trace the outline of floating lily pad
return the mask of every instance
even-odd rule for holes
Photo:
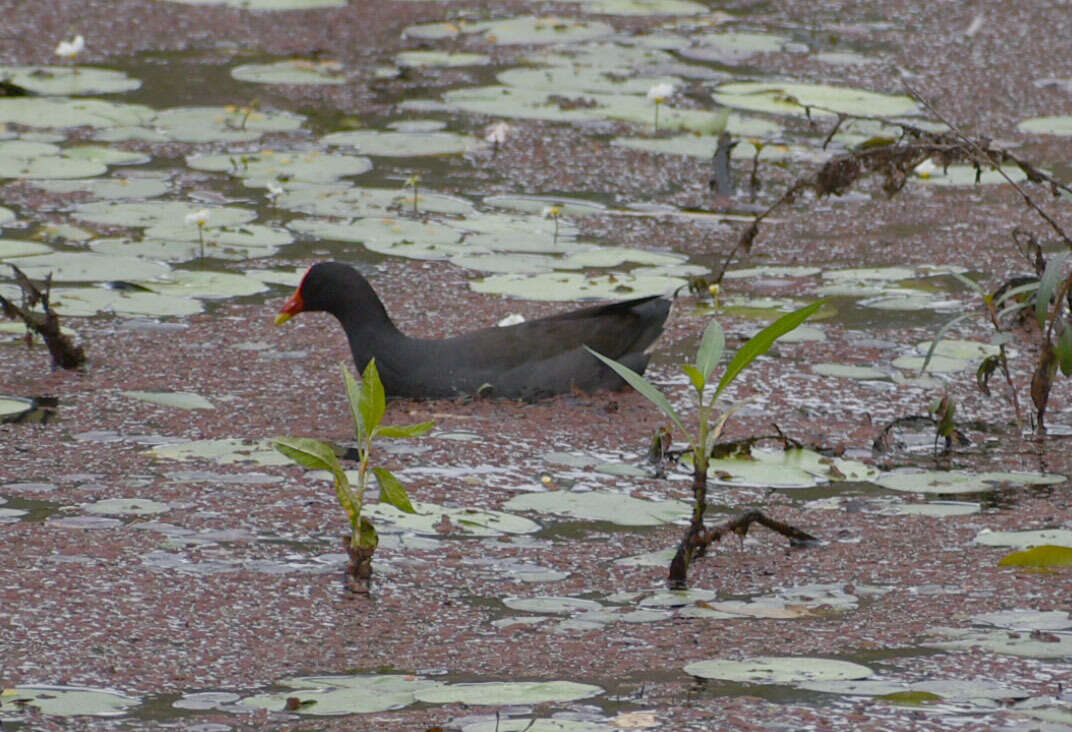
[[[30,399],[0,395],[0,421],[4,421],[9,418],[12,418],[34,408],[34,401]]]
[[[1049,545],[1072,547],[1072,530],[1064,529],[1043,529],[1041,530],[1009,531],[989,531],[980,533],[974,538],[975,543],[990,546],[1002,546],[1028,548]]]
[[[519,718],[497,718],[466,724],[461,728],[461,732],[614,732],[627,727],[615,726],[594,722],[554,718],[548,719],[523,717]]]
[[[150,107],[112,102],[95,99],[74,99],[63,97],[0,97],[0,124],[12,124],[35,128],[60,128],[81,127],[108,128],[125,125],[142,125],[152,119],[155,113]]]
[[[0,78],[40,95],[72,96],[77,95],[119,93],[139,89],[142,83],[122,72],[92,67],[68,66],[0,66]]]
[[[290,459],[279,453],[268,440],[250,441],[235,439],[217,439],[215,440],[198,440],[172,444],[158,445],[147,451],[151,456],[162,459],[183,460],[207,460],[225,464],[244,462],[250,462],[262,465],[291,465]]]
[[[971,617],[973,622],[986,624],[1016,630],[1072,630],[1072,614],[1066,611],[1040,611],[1024,608],[978,614]]]
[[[173,270],[150,281],[138,281],[142,286],[157,294],[214,299],[246,296],[258,293],[268,289],[263,282],[243,275],[229,272],[216,272],[204,270]]]
[[[351,186],[309,186],[286,192],[277,199],[276,205],[280,208],[318,216],[330,216],[346,218],[371,217],[385,217],[392,218],[413,212],[413,191],[409,189],[386,189]],[[462,198],[419,189],[417,193],[417,207],[420,214],[437,213],[467,215],[475,212],[472,203]]]
[[[0,239],[0,260],[7,260],[13,258],[45,254],[53,251],[51,247],[41,243],[29,241],[12,239]]]
[[[924,183],[936,185],[961,186],[996,184],[1007,183],[1009,178],[1016,183],[1027,179],[1027,174],[1017,165],[1006,165],[1002,166],[1003,175],[995,170],[984,168],[978,176],[975,166],[960,164],[953,164],[944,169],[940,168],[925,176],[920,176],[915,179]]]
[[[926,471],[906,469],[885,473],[873,482],[892,490],[927,493],[949,494],[982,492],[993,490],[997,484],[1006,483],[1017,485],[1043,485],[1064,482],[1063,476],[1033,473],[1006,473],[992,472],[975,474],[959,471]]]
[[[915,270],[903,267],[890,266],[890,267],[857,268],[834,270],[827,270],[822,273],[822,278],[838,281],[898,281],[912,278],[916,276]]]
[[[761,656],[741,661],[719,659],[688,664],[684,668],[685,673],[702,678],[734,682],[780,685],[787,685],[826,680],[851,679],[866,679],[874,674],[868,667],[853,663],[822,658]]]
[[[557,208],[559,217],[571,217],[607,213],[607,207],[597,203],[580,199],[561,197],[513,195],[496,195],[484,197],[483,201],[486,205],[532,214],[542,215],[543,211],[551,207]]]
[[[151,121],[153,128],[163,133],[166,139],[175,142],[199,143],[208,142],[238,142],[255,140],[267,133],[291,132],[300,128],[304,121],[303,116],[288,112],[263,110],[246,107],[229,106],[225,107],[185,107],[168,109],[157,114]]]
[[[359,130],[355,131],[332,133],[321,138],[321,142],[328,145],[347,146],[354,147],[370,156],[411,157],[460,154],[487,147],[487,143],[472,137],[444,131],[420,132],[382,132],[374,130]]]
[[[134,227],[168,226],[173,227],[187,227],[196,236],[198,225],[186,222],[186,217],[197,213],[204,209],[208,211],[207,228],[232,227],[247,223],[256,218],[256,211],[233,206],[206,207],[198,204],[175,201],[102,201],[83,204],[76,208],[74,214],[76,218],[104,225]]]
[[[871,480],[879,475],[879,471],[873,467],[856,461],[826,457],[807,449],[792,449],[785,451],[755,449],[749,458],[723,458],[709,461],[709,479],[719,484],[775,488],[805,488],[829,481],[852,480],[856,481]]]
[[[712,95],[715,101],[726,106],[770,113],[804,115],[805,111],[804,104],[824,109],[812,109],[812,115],[834,114],[839,112],[861,116],[881,116],[888,117],[919,114],[918,104],[906,95],[888,95],[847,87],[791,82],[740,82],[720,85]]]
[[[542,596],[538,597],[503,597],[503,604],[508,608],[519,611],[540,614],[562,615],[604,609],[600,602],[571,597]]]
[[[21,140],[0,141],[0,167],[3,171],[4,177],[13,178],[67,179],[91,177],[107,172],[107,166],[101,162],[83,158],[66,156],[61,148],[50,143]]]
[[[67,147],[62,151],[67,158],[88,160],[108,165],[139,165],[149,162],[152,158],[147,154],[134,151],[125,150],[99,145],[87,144]]]
[[[569,2],[575,2],[582,3],[584,12],[593,14],[654,16],[665,15],[693,15],[709,13],[709,9],[700,3],[689,0],[565,0]]]
[[[517,495],[505,504],[505,508],[514,511],[535,511],[568,516],[589,521],[604,521],[626,526],[652,526],[666,524],[686,518],[691,514],[691,507],[685,502],[673,500],[655,502],[624,495],[598,491],[582,492],[555,491]]]
[[[481,34],[487,41],[501,45],[525,44],[573,43],[611,35],[615,30],[607,23],[552,16],[522,16],[500,20],[481,22],[452,21],[411,26],[404,30],[403,35],[409,38],[434,39],[450,38],[470,34]]]
[[[137,315],[153,317],[181,317],[200,313],[205,308],[196,300],[136,290],[110,289],[95,287],[53,289],[51,303],[58,311],[67,316],[91,316],[99,312],[107,312],[126,315]]]
[[[406,513],[388,504],[380,503],[365,507],[363,514],[370,517],[381,531],[391,529],[435,536],[441,533],[458,533],[476,536],[495,536],[505,534],[525,534],[539,531],[540,525],[530,520],[502,511],[488,511],[472,508],[449,508],[429,503],[413,501],[413,506],[417,513]]]
[[[561,301],[591,299],[624,299],[665,294],[688,283],[684,278],[657,275],[639,276],[623,273],[612,273],[594,276],[565,272],[555,272],[529,276],[508,274],[496,275],[469,282],[470,286],[474,291],[485,294],[498,294],[525,299],[547,301]]]
[[[159,405],[189,410],[198,409],[215,409],[214,405],[203,397],[195,393],[187,392],[164,392],[142,391],[123,391],[123,395],[130,398]]]
[[[710,590],[694,588],[686,590],[666,590],[653,593],[642,598],[639,603],[641,607],[670,608],[682,607],[712,600],[716,597],[716,593]]]
[[[931,358],[927,365],[927,371],[931,373],[952,373],[973,368],[977,365],[970,360],[937,355]],[[892,365],[897,368],[917,372],[923,367],[925,356],[902,356],[892,360]]]
[[[462,254],[481,253],[488,250],[462,242],[462,232],[447,225],[410,219],[390,218],[367,218],[348,223],[342,223],[319,219],[303,219],[292,221],[288,224],[294,231],[325,240],[361,242],[370,251],[413,259],[439,260]]]
[[[1039,134],[1048,134],[1066,136],[1072,135],[1072,116],[1064,115],[1066,116],[1053,116],[1033,118],[1021,122],[1016,126],[1020,131],[1025,132]]]
[[[318,61],[303,59],[291,59],[264,64],[245,64],[231,69],[231,75],[235,80],[266,84],[325,85],[343,84],[347,81],[342,65],[336,61]]]
[[[6,225],[16,220],[14,212],[7,208],[0,206],[0,226]]]
[[[309,10],[325,8],[344,7],[347,0],[168,0],[174,2],[190,5],[223,5],[240,9],[262,11],[276,11]]]
[[[204,155],[192,155],[187,158],[187,164],[194,169],[229,173],[244,180],[248,186],[263,187],[270,181],[299,181],[317,183],[333,182],[343,177],[360,175],[372,169],[372,162],[366,157],[327,153],[313,150],[304,152],[284,152],[267,150],[256,153]]]
[[[4,697],[4,705],[17,707],[22,704],[36,708],[41,714],[57,716],[89,716],[116,717],[125,715],[134,707],[141,703],[141,699],[111,690],[77,686],[43,685],[15,687],[13,695]]]
[[[119,257],[89,252],[54,252],[20,259],[19,266],[27,276],[33,279],[42,279],[51,273],[54,282],[106,282],[121,277],[139,280],[147,280],[166,275],[171,270],[166,264],[127,257]]]
[[[170,191],[172,186],[164,177],[129,177],[104,178],[37,180],[33,182],[34,187],[54,193],[62,194],[75,193],[84,193],[95,199],[145,199],[158,197]]]
[[[485,65],[490,62],[490,57],[484,54],[461,52],[448,52],[433,50],[419,50],[399,53],[395,57],[396,64],[403,66],[419,67],[423,66],[442,67],[455,67]]]
[[[817,363],[811,365],[812,372],[820,375],[861,380],[886,380],[890,378],[886,372],[874,367],[832,363]]]
[[[105,499],[83,506],[83,510],[88,513],[94,514],[132,516],[140,516],[158,514],[168,511],[171,507],[166,503],[138,498],[116,498],[114,499]]]
[[[258,695],[242,699],[238,704],[244,707],[277,711],[290,710],[289,699],[296,698],[301,702],[296,710],[299,714],[322,716],[353,714],[365,714],[402,708],[416,701],[415,693],[436,688],[441,683],[412,676],[394,675],[356,675],[342,676],[299,677],[279,682],[284,686],[291,687],[290,691]]]
[[[417,700],[424,703],[437,704],[459,703],[470,705],[531,705],[554,702],[566,702],[593,697],[602,694],[604,690],[598,686],[566,681],[548,681],[546,682],[499,682],[456,684],[449,684],[419,691],[415,695]]]
[[[1030,658],[1049,658],[1058,659],[1072,656],[1072,633],[1045,633],[1045,637],[1039,637],[1033,633],[1017,633],[1002,629],[996,629],[983,631],[946,628],[938,628],[933,632],[948,639],[924,643],[925,646],[947,650],[967,650],[979,648],[998,654]]]
[[[738,64],[759,53],[774,53],[782,51],[789,41],[786,37],[767,34],[738,32],[704,34],[695,38],[693,45],[679,49],[679,53],[686,58],[732,66]]]

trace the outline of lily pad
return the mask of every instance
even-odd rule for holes
[[[94,199],[145,199],[158,197],[170,191],[172,186],[166,179],[158,177],[139,176],[135,177],[36,180],[31,184],[37,188],[58,194],[83,193]]]
[[[677,289],[688,282],[684,278],[659,275],[635,275],[623,273],[611,273],[593,276],[567,272],[555,272],[529,276],[509,274],[496,275],[470,281],[470,287],[476,292],[487,294],[498,294],[523,299],[547,301],[560,301],[594,299],[624,299],[663,294]]]
[[[232,206],[206,207],[198,204],[175,201],[103,201],[83,204],[75,208],[74,217],[106,226],[143,227],[159,226],[186,227],[196,236],[198,225],[187,222],[187,217],[198,213],[202,210],[208,210],[207,227],[232,227],[247,223],[255,219],[257,214],[253,210]]]
[[[142,391],[123,391],[123,395],[136,400],[152,403],[158,405],[190,410],[199,409],[215,409],[214,405],[203,397],[195,393],[187,392],[164,392]]]
[[[999,629],[981,631],[947,628],[936,628],[933,633],[946,639],[924,643],[924,646],[946,650],[968,650],[979,648],[998,654],[1041,659],[1058,659],[1072,656],[1072,633],[1056,633],[1048,632],[1041,637],[1034,633],[1020,633]]]
[[[364,507],[363,514],[373,519],[380,531],[392,530],[413,532],[419,534],[435,536],[441,533],[457,533],[475,536],[497,536],[505,534],[525,534],[539,531],[540,525],[532,521],[503,511],[489,511],[472,508],[449,508],[429,503],[413,501],[412,505],[417,513],[406,513],[383,502]]]
[[[233,439],[197,440],[170,444],[158,445],[147,451],[151,456],[162,459],[181,460],[206,460],[224,464],[250,462],[260,465],[289,465],[292,461],[275,449],[268,440],[249,441]]]
[[[400,66],[420,67],[424,66],[441,67],[455,67],[485,65],[490,62],[490,57],[484,54],[461,52],[449,52],[434,50],[417,50],[399,53],[395,57],[395,62]]]
[[[1010,483],[1016,485],[1027,485],[1050,484],[1054,482],[1063,482],[1063,476],[1032,473],[980,473],[974,474],[961,471],[930,471],[906,469],[885,473],[873,481],[879,485],[892,490],[925,493],[950,494],[983,492],[993,490],[998,483]]]
[[[73,96],[78,95],[120,93],[140,88],[141,82],[137,79],[129,77],[123,72],[93,67],[75,66],[0,66],[0,78],[40,95]]]
[[[588,521],[604,521],[626,526],[654,526],[670,523],[687,518],[691,513],[690,505],[682,501],[672,500],[654,502],[625,495],[596,491],[582,492],[555,491],[521,494],[509,500],[504,506],[510,511],[535,511],[567,516]]]
[[[845,679],[866,679],[874,674],[868,667],[848,662],[822,658],[761,656],[739,661],[719,659],[688,664],[684,668],[685,673],[702,678],[733,682],[781,685],[791,685],[808,682]]]
[[[121,277],[137,280],[146,280],[167,275],[171,270],[166,264],[128,257],[120,257],[88,252],[54,252],[20,259],[19,266],[27,276],[33,279],[42,279],[51,273],[54,282],[106,282]]]
[[[554,16],[523,16],[482,22],[451,21],[410,26],[404,30],[403,35],[408,38],[434,39],[453,38],[463,35],[480,34],[488,41],[500,45],[564,43],[575,43],[611,35],[615,30],[607,23]]]
[[[988,546],[1003,546],[1024,548],[1053,545],[1072,547],[1072,530],[1066,529],[1042,529],[1040,530],[1010,531],[988,531],[977,534],[974,540],[976,543]]]
[[[252,141],[267,133],[291,132],[300,128],[305,120],[303,116],[289,112],[264,110],[235,106],[217,107],[207,106],[203,107],[182,107],[165,110],[156,115],[151,122],[153,128],[163,133],[168,141],[193,143]]]
[[[603,605],[596,601],[570,597],[546,596],[537,597],[503,597],[503,604],[510,609],[530,613],[559,615],[605,609]]]
[[[569,2],[583,3],[584,12],[593,14],[639,16],[675,15],[675,16],[704,14],[710,12],[706,6],[691,0],[565,0]]]
[[[201,313],[204,308],[198,301],[183,297],[177,297],[142,291],[121,289],[108,289],[96,287],[53,289],[51,301],[58,311],[67,316],[91,316],[99,312],[156,317],[181,317]]]
[[[140,125],[148,123],[156,113],[148,106],[126,104],[95,99],[75,99],[64,97],[0,97],[0,124],[12,124],[35,128],[63,128],[82,127],[105,128],[127,125]]]
[[[91,514],[134,516],[154,515],[168,511],[171,507],[166,503],[138,498],[116,498],[114,499],[105,499],[83,506],[84,511]]]
[[[683,57],[711,63],[716,63],[729,66],[736,65],[759,53],[776,53],[782,51],[791,40],[782,36],[758,33],[733,32],[703,34],[694,39],[693,45],[681,48],[679,52]]]
[[[13,258],[45,254],[53,251],[51,247],[37,242],[13,239],[0,239],[0,261],[4,261]]]
[[[599,686],[566,681],[548,681],[544,682],[498,682],[455,684],[448,684],[420,691],[415,694],[417,700],[424,703],[437,704],[457,703],[469,705],[531,705],[555,702],[568,702],[600,695],[605,691]]]
[[[861,116],[877,116],[890,117],[918,114],[920,110],[914,100],[904,95],[888,95],[852,88],[818,84],[787,82],[740,82],[720,85],[712,95],[716,102],[725,106],[778,114],[805,115],[805,105],[813,106],[812,115],[825,115],[843,113]]]
[[[263,64],[245,64],[231,69],[231,75],[235,80],[266,84],[321,85],[333,85],[346,83],[347,79],[341,64],[336,61],[318,61],[303,59],[292,59]]]
[[[332,133],[321,138],[321,142],[328,145],[345,146],[353,147],[371,156],[400,157],[411,157],[460,154],[487,147],[487,143],[472,137],[444,131],[422,132],[382,132],[374,130],[360,130],[356,131]]]
[[[1033,118],[1021,122],[1016,126],[1020,131],[1025,132],[1039,134],[1048,134],[1064,136],[1072,135],[1072,116],[1065,115],[1061,116],[1053,116]]]
[[[194,169],[227,173],[243,179],[248,186],[265,187],[271,181],[299,181],[317,183],[329,183],[345,177],[363,174],[372,169],[372,162],[366,157],[327,153],[314,150],[303,152],[289,152],[265,150],[258,153],[199,155],[192,155],[187,158],[187,164]]]
[[[265,291],[268,287],[260,280],[229,272],[217,272],[205,270],[172,270],[150,281],[139,280],[139,284],[155,293],[167,295],[213,299],[247,296]]]
[[[23,704],[36,708],[41,714],[57,716],[88,716],[115,717],[122,716],[141,703],[141,698],[129,696],[113,690],[76,686],[44,685],[14,687],[14,695],[4,697],[4,705],[16,706]]]
[[[290,710],[290,698],[297,698],[300,703],[295,711],[303,715],[326,716],[352,714],[365,714],[402,708],[416,701],[415,693],[440,686],[440,682],[405,675],[356,675],[342,676],[297,677],[279,682],[284,686],[290,687],[291,691],[257,695],[243,699],[237,703],[244,707],[277,711]]]
[[[832,363],[817,363],[811,365],[812,372],[820,375],[861,380],[886,380],[890,378],[889,374],[875,367]]]

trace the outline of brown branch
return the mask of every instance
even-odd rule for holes
[[[790,539],[792,543],[805,542],[817,542],[816,538],[793,526],[769,517],[761,511],[754,509],[746,512],[715,527],[694,534],[691,539],[693,546],[701,550],[732,532],[744,539],[752,523],[758,523]]]

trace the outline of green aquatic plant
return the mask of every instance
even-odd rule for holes
[[[415,513],[405,488],[399,479],[386,468],[371,465],[373,442],[379,439],[419,437],[435,426],[433,421],[403,426],[381,425],[386,409],[385,392],[373,358],[364,371],[360,386],[344,363],[342,370],[357,440],[358,464],[356,485],[352,485],[332,446],[313,438],[279,437],[272,442],[279,451],[304,467],[329,471],[332,476],[337,497],[347,514],[352,530],[351,536],[346,539],[346,547],[350,560],[349,574],[355,579],[366,580],[371,576],[371,561],[378,543],[378,535],[371,521],[361,514],[371,473],[380,487],[380,501],[391,505],[404,512]]]
[[[748,511],[726,523],[710,529],[705,528],[704,517],[707,501],[707,480],[709,461],[728,421],[748,400],[742,400],[723,410],[718,404],[719,398],[727,387],[758,357],[767,352],[777,339],[795,329],[820,308],[825,301],[821,300],[783,316],[763,329],[744,344],[727,366],[709,398],[705,400],[705,392],[725,350],[725,335],[717,320],[712,320],[706,329],[699,345],[695,364],[684,364],[682,368],[688,376],[694,389],[697,408],[696,425],[690,430],[664,394],[645,378],[624,365],[593,350],[587,349],[619,374],[626,382],[659,408],[688,440],[693,458],[693,506],[690,524],[670,565],[668,581],[672,588],[684,588],[687,583],[687,570],[693,558],[703,554],[707,546],[731,531],[743,536],[752,522],[760,523],[796,541],[813,541],[813,537],[800,530],[777,521],[756,510]]]

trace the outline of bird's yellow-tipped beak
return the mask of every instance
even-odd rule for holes
[[[287,301],[275,319],[275,325],[278,326],[283,324],[296,314],[304,311],[305,306],[300,287]]]

